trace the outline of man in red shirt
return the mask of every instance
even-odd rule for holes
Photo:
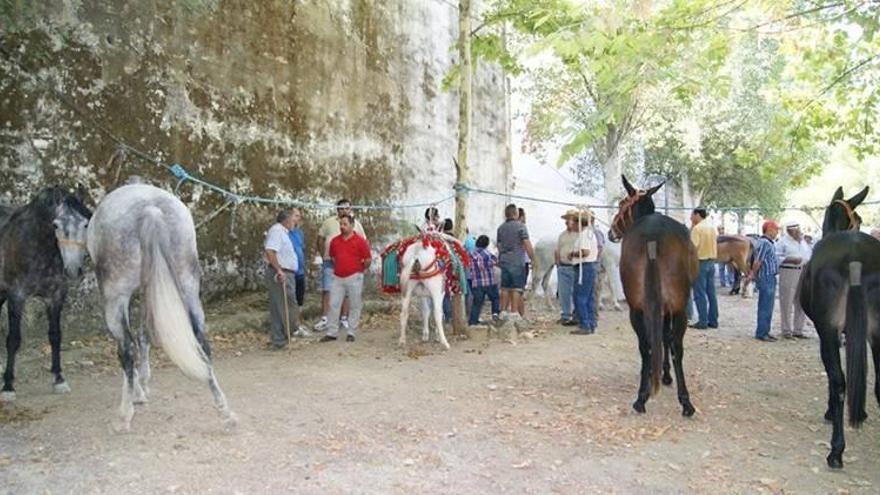
[[[350,214],[344,214],[339,218],[340,234],[330,241],[329,254],[334,266],[333,281],[330,288],[330,297],[327,334],[319,341],[326,342],[337,340],[340,313],[343,301],[348,297],[350,308],[348,334],[345,341],[354,342],[363,304],[362,295],[364,272],[370,266],[372,258],[369,243],[365,238],[355,232],[353,227],[354,221]]]

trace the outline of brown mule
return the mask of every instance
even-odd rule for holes
[[[748,282],[744,276],[749,271],[750,263],[749,261],[753,252],[752,240],[748,236],[732,235],[722,235],[717,238],[717,262],[732,265],[736,271],[736,280],[730,292],[731,296],[740,292],[746,298]]]
[[[637,190],[623,177],[623,183],[628,195],[620,204],[609,231],[609,241],[622,243],[620,270],[625,296],[630,309],[630,321],[638,337],[639,349],[642,359],[640,384],[637,398],[632,408],[643,414],[648,396],[659,393],[661,373],[667,352],[671,352],[676,375],[678,394],[683,416],[692,416],[695,410],[689,399],[682,365],[683,351],[683,339],[687,325],[686,311],[690,290],[697,273],[697,257],[687,227],[669,217],[656,213],[652,196],[663,184],[658,185],[646,191]],[[667,360],[663,374],[663,384],[672,384]]]

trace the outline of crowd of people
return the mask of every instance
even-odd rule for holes
[[[798,339],[807,338],[805,331],[806,319],[797,299],[797,289],[801,271],[810,258],[812,251],[811,239],[804,235],[797,221],[789,221],[784,223],[784,234],[780,236],[780,225],[773,220],[766,220],[762,226],[762,235],[755,240],[753,261],[747,274],[747,280],[754,282],[758,296],[755,338],[764,342],[774,342],[779,339],[771,333],[774,308],[778,293],[781,328],[780,336],[785,339]],[[718,328],[718,308],[715,283],[717,235],[723,230],[714,228],[707,219],[707,211],[701,207],[693,210],[691,217],[691,240],[696,248],[699,265],[697,277],[692,293],[693,301],[696,308],[696,321],[691,322],[691,327],[698,329]],[[721,285],[725,285],[726,267],[720,266]]]
[[[495,239],[497,254],[493,253],[489,236],[467,234],[463,241],[470,263],[465,314],[469,326],[521,319],[525,316],[523,296],[530,271],[537,270],[535,253],[526,224],[525,210],[509,203],[504,210],[505,221],[497,228]],[[344,198],[337,203],[336,214],[322,221],[314,248],[318,254],[312,264],[320,266],[321,316],[312,330],[325,333],[320,342],[336,341],[343,330],[348,342],[355,341],[363,303],[364,273],[372,263],[370,246],[361,223],[353,216],[350,202]],[[784,339],[806,338],[806,318],[797,300],[797,287],[801,271],[813,252],[811,239],[803,234],[797,221],[786,221],[783,229],[772,219],[762,224],[762,235],[755,240],[753,261],[745,278],[754,282],[758,295],[755,339],[772,343],[778,338],[771,334],[771,324],[778,293],[781,328],[779,334]],[[561,325],[575,327],[571,334],[588,335],[595,333],[598,323],[598,260],[604,246],[604,236],[589,210],[569,210],[561,216],[566,228],[559,234],[555,253]],[[306,279],[306,242],[300,223],[303,215],[296,207],[279,212],[265,239],[266,276],[270,305],[270,345],[283,349],[292,337],[309,337],[313,332],[301,323],[300,310],[304,302]],[[729,281],[726,267],[717,263],[717,237],[722,230],[713,226],[705,208],[695,208],[691,215],[691,239],[695,247],[699,265],[688,315],[691,327],[702,330],[719,328],[719,314],[716,290],[716,267],[723,287]],[[451,219],[440,220],[437,208],[427,208],[420,232],[452,236],[453,224]],[[451,319],[451,297],[447,293],[443,306],[445,322]],[[491,321],[480,319],[487,299]]]

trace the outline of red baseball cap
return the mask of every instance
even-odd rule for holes
[[[779,225],[773,220],[766,220],[762,225],[762,232],[766,232],[770,227],[774,228],[778,230],[779,229]]]

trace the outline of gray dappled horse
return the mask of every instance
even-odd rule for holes
[[[70,388],[63,377],[60,358],[61,328],[60,319],[66,296],[68,278],[76,278],[81,274],[83,259],[86,253],[85,238],[91,211],[84,205],[82,189],[75,194],[58,187],[42,189],[27,205],[17,209],[0,205],[0,307],[8,301],[7,311],[9,324],[6,342],[7,357],[3,388],[0,392],[0,401],[10,401],[15,399],[14,378],[15,357],[21,343],[21,322],[26,299],[33,296],[46,301],[49,326],[48,334],[51,347],[51,372],[55,375],[54,388],[55,393],[69,392]]]
[[[845,395],[847,400],[850,427],[858,428],[867,417],[865,410],[867,361],[866,341],[870,341],[875,369],[875,396],[880,403],[880,302],[880,241],[858,230],[862,221],[854,209],[865,200],[868,190],[867,186],[860,192],[845,201],[842,188],[838,188],[825,212],[822,240],[816,244],[811,258],[802,272],[799,285],[800,303],[806,315],[813,321],[820,340],[820,352],[828,380],[828,408],[824,416],[833,426],[830,452],[826,459],[829,466],[836,469],[843,468],[842,456],[845,446],[843,423]],[[846,372],[842,371],[839,347],[842,333],[846,333]]]
[[[209,344],[205,332],[205,318],[199,297],[200,277],[195,228],[189,210],[179,199],[164,190],[144,184],[133,184],[121,187],[108,194],[98,205],[88,230],[88,250],[95,264],[98,283],[104,302],[105,318],[110,331],[117,341],[119,358],[124,372],[119,430],[128,430],[134,413],[134,403],[143,403],[147,399],[150,370],[149,360],[150,338],[158,340],[168,356],[187,376],[209,384],[216,406],[231,425],[236,421],[218,384],[211,365]],[[142,292],[146,325],[151,331],[149,336],[140,328],[132,328],[129,319],[129,300],[139,288]]]

